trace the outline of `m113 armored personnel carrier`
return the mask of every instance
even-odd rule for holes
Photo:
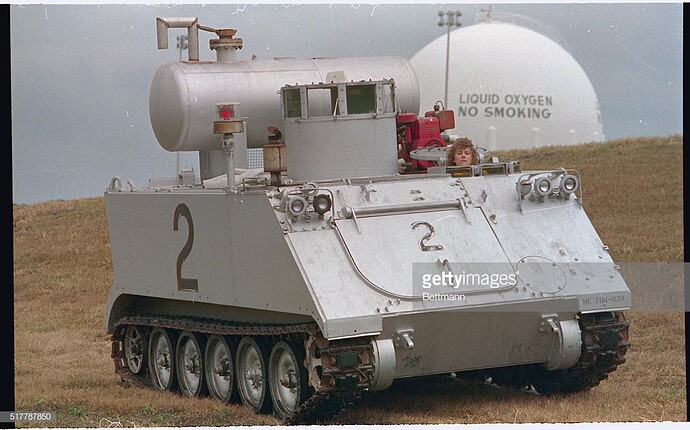
[[[444,166],[448,137],[443,130],[455,127],[453,111],[437,108],[418,118],[419,98],[416,76],[406,60],[395,57],[324,59],[236,60],[236,51],[243,44],[232,29],[215,29],[199,25],[196,18],[158,18],[158,47],[167,48],[168,27],[187,28],[190,60],[161,65],[154,77],[149,98],[151,122],[157,140],[166,150],[199,152],[199,171],[153,180],[141,189],[115,176],[104,193],[115,277],[105,310],[105,329],[112,334],[112,355],[117,373],[125,380],[163,390],[179,390],[184,396],[210,395],[222,402],[240,402],[259,412],[273,412],[290,424],[316,422],[331,418],[364,391],[386,390],[395,379],[440,374],[478,372],[499,385],[534,388],[543,393],[580,391],[595,386],[623,362],[628,345],[628,324],[621,313],[632,305],[629,290],[583,209],[580,174],[570,169],[524,172],[519,162],[486,157],[480,165]],[[217,62],[198,61],[198,29],[216,33],[209,46],[217,52]],[[254,148],[263,149],[263,168],[249,168],[247,153]]]

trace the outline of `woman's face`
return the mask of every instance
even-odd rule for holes
[[[466,166],[471,165],[473,160],[472,149],[469,147],[465,147],[463,148],[459,148],[456,152],[454,158],[455,165],[460,166]]]

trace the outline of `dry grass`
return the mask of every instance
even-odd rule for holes
[[[14,262],[15,397],[17,411],[58,411],[54,426],[69,427],[121,426],[125,427],[176,426],[279,425],[275,417],[256,415],[239,405],[223,406],[209,399],[190,400],[177,395],[127,387],[114,374],[109,339],[103,328],[103,310],[112,279],[111,259],[102,197],[72,201],[55,201],[34,205],[13,206]],[[436,378],[398,382],[387,391],[366,395],[358,405],[339,416],[339,424],[436,423],[593,422],[600,421],[684,421],[686,417],[684,322],[682,313],[629,313],[632,347],[623,366],[599,386],[586,393],[564,396],[543,397],[531,393]],[[525,170],[565,166],[582,172],[585,208],[616,261],[683,261],[682,135],[663,138],[639,138],[565,148],[552,148],[500,154],[504,158],[522,159]]]

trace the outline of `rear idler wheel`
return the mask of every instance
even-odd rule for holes
[[[268,370],[268,381],[274,410],[280,418],[285,419],[292,415],[308,397],[308,385],[307,372],[304,366],[304,354],[298,346],[285,342],[279,342],[274,345],[270,356]]]
[[[153,387],[160,390],[170,390],[174,389],[176,384],[175,369],[175,345],[174,341],[176,336],[174,332],[169,332],[165,329],[156,327],[152,331],[149,337],[149,369]]]
[[[236,350],[223,335],[212,335],[207,340],[205,352],[205,361],[204,365],[207,385],[210,395],[223,403],[237,402],[240,400],[235,375],[235,362],[234,358]]]
[[[236,361],[237,369],[237,379],[238,389],[242,403],[257,412],[262,412],[266,413],[270,412],[271,406],[270,392],[268,386],[268,372],[269,350],[262,340],[256,340],[250,337],[243,337],[238,345]]]
[[[176,351],[177,375],[180,391],[185,397],[199,397],[204,391],[204,368],[203,351],[199,336],[184,330],[180,335],[177,344]]]
[[[125,331],[124,344],[125,360],[130,371],[134,374],[139,374],[145,371],[147,365],[148,347],[148,338],[143,327],[133,325],[129,325]]]

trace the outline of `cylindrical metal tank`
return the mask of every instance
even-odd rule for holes
[[[220,137],[213,134],[214,104],[231,99],[240,103],[242,116],[247,118],[247,148],[259,148],[267,143],[267,127],[271,125],[280,127],[282,122],[279,89],[287,84],[301,84],[325,82],[328,72],[343,71],[347,81],[394,79],[396,84],[396,94],[400,110],[408,112],[417,112],[419,108],[419,92],[416,74],[407,60],[401,57],[352,57],[348,58],[249,60],[230,63],[206,62],[178,62],[163,64],[157,71],[152,82],[149,99],[150,117],[153,131],[160,145],[168,151],[195,151],[220,149]]]

